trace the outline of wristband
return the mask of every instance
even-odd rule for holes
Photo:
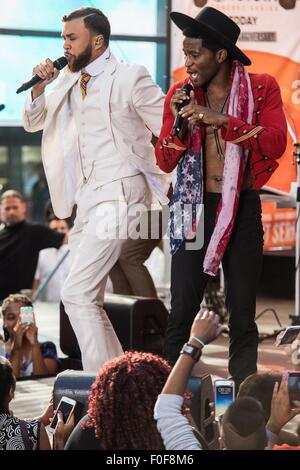
[[[203,341],[198,338],[194,336],[193,336],[190,338],[196,341],[203,347],[207,346],[206,345]]]

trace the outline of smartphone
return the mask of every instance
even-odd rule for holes
[[[296,325],[298,326],[291,326],[287,328],[286,329],[279,343],[278,342],[278,346],[282,345],[291,344],[297,337],[300,333],[300,325]]]
[[[289,371],[287,372],[288,376],[288,387],[290,402],[292,408],[299,407],[300,403],[300,371]]]
[[[36,322],[34,320],[34,318],[33,307],[29,306],[25,307],[21,307],[20,310],[20,317],[21,323],[28,323],[28,324]]]
[[[58,422],[58,411],[61,411],[63,419],[63,421],[66,425],[71,415],[74,410],[76,403],[76,401],[70,398],[63,396],[60,401],[58,406],[52,419],[49,426],[49,432],[54,433],[56,429]]]
[[[235,399],[235,385],[233,380],[214,380],[215,402],[215,417],[220,418],[225,412],[228,407]]]

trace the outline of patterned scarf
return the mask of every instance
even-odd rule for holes
[[[173,256],[185,241],[195,239],[197,229],[204,207],[203,154],[202,142],[204,137],[203,127],[189,125],[189,141],[188,148],[180,159],[177,169],[177,180],[170,209],[169,232],[171,253]],[[225,147],[222,196],[217,211],[215,227],[204,260],[204,272],[213,276],[217,274],[219,266],[231,236],[237,211],[240,193],[249,152],[245,152],[241,146],[227,142]],[[231,72],[231,87],[228,114],[251,124],[252,120],[254,105],[252,90],[249,76],[244,67],[240,62],[234,60]],[[205,102],[203,89],[195,90],[197,102],[203,106]],[[187,78],[186,82],[191,81]]]

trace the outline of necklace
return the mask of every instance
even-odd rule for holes
[[[219,137],[218,131],[218,127],[216,126],[211,126],[213,129],[215,142],[216,144],[218,156],[219,160],[220,160],[224,159],[224,155],[221,143]],[[221,115],[223,113],[228,100],[230,95],[230,91],[229,91],[224,102],[220,111]],[[208,94],[209,93],[205,92],[205,96],[206,102],[209,108],[212,109],[212,108],[209,101]]]

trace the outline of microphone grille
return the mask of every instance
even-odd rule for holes
[[[66,66],[68,62],[66,58],[66,57],[63,56],[59,58],[60,59],[55,60],[53,64],[54,66],[57,70],[61,70]]]
[[[193,86],[189,83],[186,83],[183,88],[183,91],[185,91],[187,95],[188,97],[193,89]]]

